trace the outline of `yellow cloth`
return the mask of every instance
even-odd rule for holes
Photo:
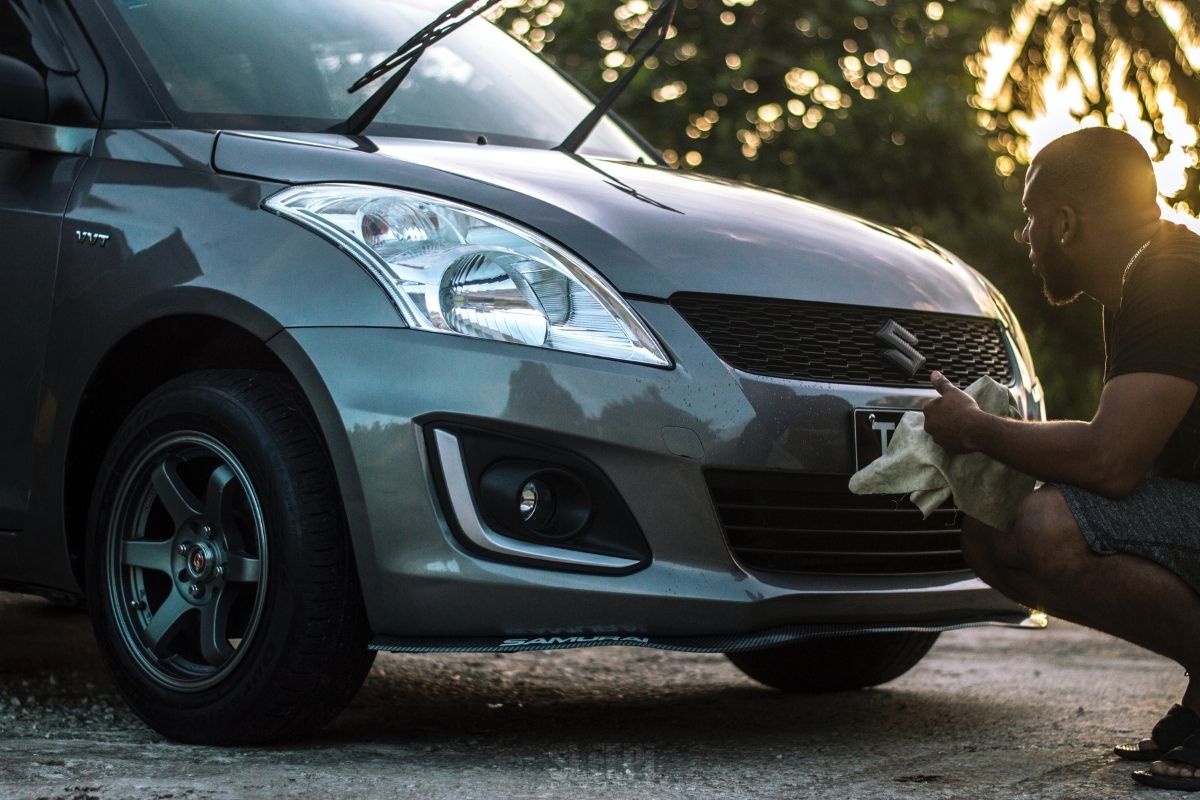
[[[968,515],[990,526],[1006,531],[1012,527],[1019,501],[1034,488],[1035,480],[981,453],[952,455],[936,444],[924,428],[924,413],[911,410],[903,415],[884,455],[853,475],[848,486],[855,494],[910,494],[910,499],[926,517],[950,497],[954,497],[956,506]],[[986,413],[1019,418],[1020,412],[1009,390],[986,375],[965,389]]]

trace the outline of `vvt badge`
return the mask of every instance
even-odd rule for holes
[[[891,348],[883,352],[883,357],[904,375],[909,378],[914,377],[917,371],[926,363],[926,359],[915,347],[919,339],[900,325],[894,319],[889,319],[875,334],[876,338]]]

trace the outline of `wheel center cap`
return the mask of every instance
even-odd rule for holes
[[[186,559],[186,565],[189,576],[196,580],[206,580],[211,576],[215,560],[215,554],[212,548],[202,543],[194,545],[188,553]]]

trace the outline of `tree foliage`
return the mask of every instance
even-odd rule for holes
[[[921,214],[966,213],[995,194],[983,140],[973,128],[974,112],[965,104],[974,84],[963,68],[964,53],[975,51],[982,27],[995,12],[992,2],[938,4],[898,0],[817,0],[796,13],[794,4],[730,0],[683,0],[672,37],[621,101],[620,109],[676,166],[759,182],[775,188],[871,210],[910,225],[920,225]],[[622,3],[529,0],[508,12],[500,22],[599,94],[633,58],[622,50],[650,16],[649,2],[634,0]],[[962,180],[944,181],[946,172],[964,176]]]
[[[1056,136],[1083,126],[1108,126],[1128,131],[1142,143],[1155,161],[1160,190],[1166,202],[1185,215],[1200,211],[1200,175],[1196,150],[1200,108],[1200,85],[1195,76],[1200,67],[1200,19],[1178,0],[1022,0],[1013,8],[1010,27],[989,30],[977,55],[967,60],[969,69],[977,79],[977,93],[970,102],[979,110],[979,124],[993,135],[999,172],[1008,175]]]

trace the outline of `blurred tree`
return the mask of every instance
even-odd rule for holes
[[[1200,206],[1200,165],[1196,149],[1200,119],[1200,85],[1195,76],[1200,67],[1200,19],[1178,0],[1020,0],[1013,9],[1011,26],[989,31],[978,54],[968,60],[968,68],[977,79],[977,93],[970,103],[979,110],[979,124],[991,133],[999,173],[1009,175],[1053,138],[1081,127],[1106,125],[1131,132],[1154,158],[1164,210],[1179,212],[1191,222]]]
[[[621,113],[633,121],[675,166],[742,179],[884,215],[909,227],[919,226],[922,214],[967,213],[996,197],[991,164],[967,101],[975,86],[962,61],[977,49],[981,33],[996,13],[997,0],[942,4],[899,0],[815,0],[797,12],[795,4],[749,0],[683,0],[673,36],[620,102]],[[508,11],[500,23],[599,94],[633,60],[621,50],[651,14],[648,0],[617,2],[561,2],[557,0],[526,0]],[[948,173],[962,178],[947,182]]]
[[[1060,309],[1048,309],[1029,270],[1026,247],[1020,243],[1019,168],[1044,141],[1042,119],[1059,110],[1063,95],[1053,87],[1077,80],[1091,104],[1073,117],[1111,124],[1136,119],[1127,97],[1098,76],[1116,74],[1121,63],[1137,83],[1139,101],[1148,118],[1159,152],[1178,166],[1192,147],[1179,114],[1200,107],[1193,75],[1200,53],[1193,16],[1178,0],[1009,0],[683,0],[672,36],[618,103],[618,111],[662,151],[672,166],[743,180],[800,195],[920,233],[948,247],[989,276],[1011,300],[1028,332],[1054,417],[1091,417],[1100,386],[1102,355],[1096,309],[1087,302]],[[632,60],[622,51],[652,13],[648,0],[509,0],[495,17],[498,23],[599,95]],[[1194,174],[1175,199],[1187,202],[1196,180]],[[1098,71],[1092,81],[1086,68],[1089,47]],[[1161,90],[1170,85],[1178,103],[1165,103]],[[1119,119],[1106,111],[1117,100]]]

